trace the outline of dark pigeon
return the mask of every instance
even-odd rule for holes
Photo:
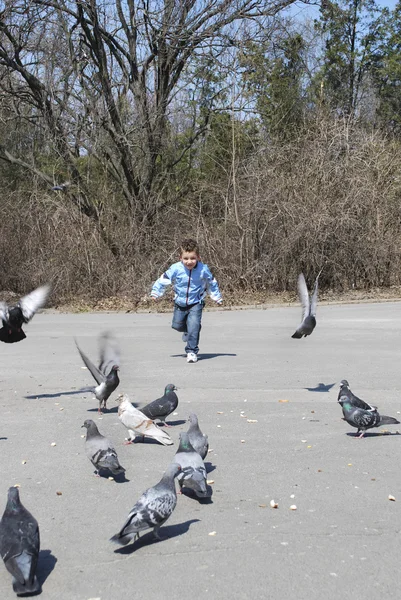
[[[85,448],[87,456],[94,466],[96,470],[95,473],[96,474],[103,470],[109,471],[114,475],[118,475],[125,472],[125,469],[120,465],[116,451],[111,441],[102,435],[100,433],[96,425],[93,420],[85,420],[83,427],[87,429]]]
[[[321,271],[320,271],[316,278],[313,293],[311,299],[309,297],[309,293],[303,273],[299,275],[297,284],[299,297],[302,307],[302,321],[296,330],[292,337],[297,339],[308,336],[312,333],[316,325],[316,312],[318,296],[318,281]]]
[[[360,438],[364,437],[366,430],[384,425],[397,424],[401,424],[397,419],[379,414],[377,410],[371,411],[352,406],[351,402],[344,396],[338,401],[342,407],[344,419],[347,423],[353,427],[357,428],[357,436]]]
[[[158,419],[166,426],[170,427],[165,420],[169,415],[175,411],[178,405],[178,397],[175,391],[178,388],[173,384],[168,384],[165,388],[163,396],[153,401],[140,409],[144,415],[153,420]]]
[[[338,397],[338,402],[340,402],[341,398],[345,398],[349,401],[352,406],[356,408],[360,408],[367,411],[376,411],[377,407],[372,406],[366,402],[354,395],[350,389],[349,384],[347,380],[342,380],[340,383],[340,387]]]
[[[160,540],[159,531],[160,527],[164,524],[171,515],[177,503],[177,496],[174,479],[179,473],[181,469],[178,464],[172,463],[168,468],[159,483],[145,491],[136,503],[130,513],[120,532],[113,536],[110,541],[123,545],[127,544],[133,539],[139,538],[139,532],[144,530],[153,528],[153,532],[156,538]]]
[[[27,295],[23,297],[14,305],[9,305],[4,302],[0,302],[0,317],[3,326],[0,330],[0,341],[7,343],[13,343],[18,342],[26,338],[26,335],[22,329],[22,326],[30,321],[38,310],[45,304],[50,292],[50,285],[45,285],[36,289]]]
[[[180,442],[179,447],[175,455],[174,461],[180,464],[182,470],[178,476],[177,480],[181,489],[184,487],[193,490],[198,498],[208,497],[210,495],[207,488],[207,475],[204,463],[200,455],[195,450],[189,440],[188,433],[180,433]]]
[[[14,592],[19,596],[33,595],[41,592],[41,586],[35,574],[36,570],[40,546],[39,528],[36,520],[31,514],[21,503],[19,496],[19,491],[17,487],[11,487],[8,491],[8,497],[7,504],[0,523],[0,553],[6,567],[11,574]]]
[[[95,396],[99,402],[98,413],[102,414],[102,402],[103,404],[103,409],[107,409],[106,403],[111,394],[118,386],[120,382],[118,374],[120,366],[120,356],[117,342],[113,336],[109,333],[103,333],[100,337],[100,358],[99,369],[95,366],[79,347],[77,341],[75,340],[77,348],[84,363],[98,384],[94,389]]]
[[[195,450],[201,457],[203,460],[207,456],[209,447],[208,436],[203,434],[199,427],[197,415],[192,412],[189,416],[188,420],[190,424],[187,434],[188,433],[189,440],[191,444]]]

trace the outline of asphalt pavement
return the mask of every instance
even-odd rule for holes
[[[171,329],[171,314],[102,313],[92,314],[38,314],[26,328],[27,340],[11,345],[1,344],[0,400],[1,516],[9,486],[19,483],[21,500],[40,523],[41,542],[38,575],[43,584],[42,600],[118,600],[125,597],[158,600],[174,597],[225,599],[318,600],[378,599],[387,594],[395,596],[399,577],[401,510],[400,424],[374,430],[363,439],[354,439],[355,431],[344,422],[337,398],[339,381],[346,378],[355,394],[378,407],[380,412],[401,419],[401,303],[318,306],[318,324],[311,337],[299,340],[290,338],[301,318],[300,307],[280,307],[263,310],[221,310],[204,312],[198,364],[187,364],[180,334]],[[213,495],[209,504],[182,494],[173,514],[160,531],[165,540],[154,543],[151,532],[143,533],[141,539],[122,550],[108,539],[119,530],[141,492],[158,482],[176,452],[179,433],[186,430],[188,413],[196,411],[201,428],[209,437],[211,451],[206,459]],[[118,420],[116,398],[123,391],[140,407],[161,395],[167,382],[178,386],[179,405],[168,432],[176,443],[168,448],[152,442],[123,445],[127,431]],[[99,418],[96,399],[88,389],[94,382],[84,368],[73,341],[75,336],[84,352],[97,363],[97,335],[104,330],[112,330],[121,343],[121,385],[107,403],[111,410]],[[128,481],[122,483],[94,477],[93,468],[85,454],[83,421],[93,417],[101,432],[114,441]],[[9,573],[0,563],[0,599],[15,599]],[[273,499],[279,507],[269,507]]]

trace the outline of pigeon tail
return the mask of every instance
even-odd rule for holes
[[[21,341],[26,338],[26,336],[22,329],[17,330],[8,328],[9,327],[2,327],[0,330],[0,341],[7,343],[12,343]]]
[[[299,339],[303,337],[303,334],[302,334],[297,331],[290,337],[297,339]]]
[[[22,584],[18,581],[14,579],[13,584],[13,589],[17,596],[21,597],[21,596],[37,594],[41,591],[41,586],[35,574],[32,582],[27,582],[24,584]]]
[[[399,421],[395,418],[383,415],[381,415],[380,421],[380,425],[395,424],[400,424],[400,421]]]

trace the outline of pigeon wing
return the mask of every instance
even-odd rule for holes
[[[318,299],[318,280],[322,270],[318,273],[318,274],[315,281],[314,288],[311,300],[310,314],[313,316],[316,316],[316,312]]]
[[[20,299],[19,303],[25,322],[27,322],[32,318],[39,308],[45,305],[47,299],[50,292],[50,285],[45,285],[36,289],[27,295]]]
[[[75,339],[75,343],[81,357],[84,363],[92,375],[95,380],[99,385],[105,381],[106,377],[90,360],[79,347]]]
[[[104,332],[100,337],[100,359],[99,370],[106,375],[108,374],[114,365],[120,366],[121,361],[120,358],[120,352],[118,343],[115,337],[109,332]]]
[[[310,305],[308,289],[306,283],[303,273],[301,273],[298,278],[297,286],[299,299],[301,303],[302,307],[302,321],[309,315],[310,309]]]

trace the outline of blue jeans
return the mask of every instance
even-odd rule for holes
[[[182,307],[176,304],[175,304],[172,323],[172,328],[180,332],[188,333],[187,345],[185,347],[185,353],[191,353],[198,354],[199,350],[198,344],[200,335],[202,314],[204,306],[204,302],[199,303],[186,307]]]

